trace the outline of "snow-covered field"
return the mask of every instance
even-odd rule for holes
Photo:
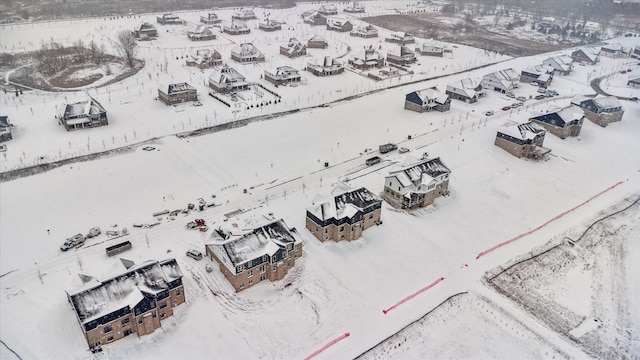
[[[53,118],[64,102],[81,94],[26,92],[21,97],[0,94],[1,109],[17,127],[0,164],[3,171],[139,143],[154,146],[154,151],[135,150],[124,154],[63,166],[51,171],[0,184],[0,339],[23,358],[91,358],[65,292],[81,285],[78,273],[102,277],[125,270],[118,259],[105,257],[106,235],[88,241],[84,248],[64,253],[58,250],[65,238],[99,224],[105,230],[128,228],[133,249],[122,256],[136,262],[175,256],[184,273],[187,304],[177,307],[175,316],[162,322],[163,329],[143,338],[130,337],[104,347],[108,357],[186,358],[303,358],[346,331],[352,335],[320,355],[326,358],[353,358],[417,319],[453,294],[477,288],[484,272],[534,248],[628,196],[639,193],[640,105],[624,101],[624,120],[602,128],[586,120],[580,137],[561,140],[548,133],[544,145],[554,150],[549,161],[537,162],[518,159],[493,145],[496,131],[510,121],[523,121],[543,107],[566,105],[572,95],[593,93],[588,84],[589,78],[615,72],[629,60],[604,58],[597,67],[577,67],[569,77],[556,76],[552,85],[561,96],[540,102],[528,99],[524,107],[507,112],[498,110],[514,100],[493,92],[472,106],[455,100],[449,112],[420,114],[402,110],[405,93],[436,85],[442,89],[453,80],[511,67],[518,71],[542,60],[548,55],[515,59],[463,74],[389,89],[347,101],[335,101],[350,96],[507,59],[481,50],[458,46],[450,58],[421,58],[412,75],[376,82],[349,71],[336,77],[318,78],[305,72],[306,85],[277,88],[284,101],[270,108],[234,111],[205,95],[208,73],[185,67],[182,57],[192,45],[175,27],[161,27],[159,40],[141,45],[146,69],[120,83],[89,91],[108,109],[110,126],[67,133]],[[348,243],[320,243],[304,228],[305,212],[318,193],[327,194],[341,181],[379,193],[389,168],[404,158],[396,152],[382,155],[383,163],[368,168],[363,165],[369,151],[386,142],[401,143],[419,156],[425,151],[442,158],[452,170],[451,197],[438,199],[433,206],[407,214],[383,205],[383,225],[368,229],[360,240]],[[267,209],[297,228],[304,237],[304,254],[285,281],[264,283],[237,294],[218,271],[205,272],[206,260],[197,262],[183,255],[188,248],[202,248],[207,234],[185,230],[185,222],[201,216],[209,223],[221,222],[226,212],[257,207]],[[267,64],[234,66],[251,80],[267,84],[258,78],[263,68],[292,64],[276,50],[292,36],[305,40],[318,32],[333,45],[310,56],[341,55],[351,46],[348,56],[369,42],[377,44],[385,37],[366,41],[300,24],[299,14],[312,4],[291,9],[270,11],[274,19],[286,20],[291,30],[265,34],[256,29],[244,37],[220,38],[210,43],[228,60],[232,42],[250,40],[267,52]],[[119,30],[153,19],[151,14],[137,19],[75,21],[1,27],[4,49],[35,49],[44,37],[72,43],[79,36],[113,39]],[[568,343],[559,343],[526,322],[499,325],[491,343],[474,337],[473,343],[499,349],[482,351],[487,357],[545,357],[537,348],[574,357],[583,353]],[[167,107],[154,100],[158,82],[170,79],[189,82],[198,88],[204,106]],[[209,135],[179,138],[171,135],[237,119],[299,108],[300,112]],[[220,206],[145,229],[132,228],[133,223],[151,223],[153,211],[182,208],[202,196]],[[537,226],[621,180],[621,185],[531,235],[475,261],[477,253]],[[487,314],[470,315],[487,301],[465,294],[470,321],[463,316],[436,326],[453,333],[461,326],[469,326],[465,338],[486,330]],[[385,315],[381,311],[442,276],[444,281]],[[405,356],[417,359],[430,354],[417,342]],[[506,339],[512,326],[527,336],[524,348],[516,336]],[[536,95],[536,88],[522,83],[515,95]],[[450,353],[442,343],[442,356],[475,357],[468,353]],[[386,11],[390,1],[366,3]],[[195,23],[200,13],[179,14]],[[300,69],[309,58],[291,62]],[[488,109],[497,113],[489,118],[482,115]],[[229,10],[220,10],[222,18],[230,18]],[[1,358],[13,357],[2,347]],[[626,45],[640,45],[625,37]],[[167,73],[160,71],[160,65],[168,65]],[[311,107],[330,102],[330,107]]]

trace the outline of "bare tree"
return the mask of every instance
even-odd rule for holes
[[[123,61],[131,68],[133,68],[135,64],[135,58],[138,49],[138,45],[134,36],[131,32],[126,30],[122,30],[118,35],[116,47]]]
[[[104,59],[105,53],[104,43],[103,45],[102,43],[99,47],[96,42],[92,40],[89,44],[88,47],[88,55],[92,62],[97,65],[101,65]]]

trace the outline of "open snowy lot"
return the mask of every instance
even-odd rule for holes
[[[577,67],[569,77],[556,76],[551,86],[561,95],[543,101],[527,100],[524,107],[509,111],[498,110],[514,100],[494,92],[472,105],[453,100],[451,112],[419,114],[402,110],[405,93],[436,85],[443,90],[448,82],[509,67],[520,70],[543,60],[547,55],[514,59],[469,72],[414,84],[401,84],[438,75],[450,74],[508,58],[459,45],[451,58],[421,61],[411,76],[376,82],[349,71],[336,77],[316,78],[308,73],[305,85],[277,88],[284,100],[271,108],[226,107],[205,94],[208,74],[187,68],[179,57],[189,52],[177,28],[142,48],[146,69],[120,83],[87,91],[109,110],[110,126],[67,133],[53,118],[65,102],[82,94],[29,91],[18,97],[0,93],[0,104],[17,128],[0,162],[2,172],[130,145],[132,151],[59,167],[51,171],[0,183],[0,339],[22,358],[92,358],[65,293],[82,285],[78,273],[102,278],[125,270],[119,259],[105,256],[104,248],[114,242],[105,235],[89,240],[84,247],[63,253],[58,249],[66,238],[97,225],[112,232],[127,227],[133,248],[121,257],[137,262],[175,257],[183,270],[187,302],[152,335],[124,339],[104,347],[107,357],[176,358],[303,358],[346,331],[351,335],[322,354],[326,358],[353,358],[400,330],[454,294],[474,289],[485,272],[546,243],[549,239],[594,217],[603,209],[640,192],[638,103],[624,101],[624,120],[602,128],[586,120],[580,137],[561,140],[548,133],[544,145],[552,149],[550,160],[539,162],[517,159],[493,144],[497,130],[514,121],[523,121],[544,107],[567,105],[571,96],[591,93],[590,77],[616,71],[623,59],[605,59],[595,67]],[[381,143],[392,142],[408,147],[417,158],[424,152],[440,157],[452,169],[451,196],[438,199],[432,207],[407,213],[382,204],[383,225],[368,229],[360,240],[347,243],[319,243],[305,228],[305,208],[311,206],[318,193],[326,195],[342,182],[381,193],[385,174],[405,157],[395,152],[383,155],[381,164],[366,168],[364,163]],[[214,226],[236,209],[250,213],[271,212],[299,230],[304,239],[304,255],[286,279],[275,283],[266,282],[236,294],[219,271],[205,272],[206,259],[198,262],[184,255],[187,248],[203,248],[208,234],[186,230],[184,225],[198,216]],[[496,343],[473,338],[488,357],[533,357],[553,355],[574,357],[582,351],[554,341],[503,313],[492,326],[484,309],[493,309],[491,302],[472,292],[457,299],[464,314],[474,315],[473,328],[465,333],[468,338],[490,326]],[[36,48],[45,28],[47,36],[70,41],[86,33],[111,39],[119,28],[132,28],[139,19],[78,21],[3,27],[3,46],[17,50]],[[244,38],[270,50],[269,66],[288,63],[273,51],[291,35],[305,40],[317,31],[335,43],[321,54],[336,55],[365,46],[357,40],[300,24],[300,7],[272,14],[286,20],[291,30],[265,35],[256,29]],[[155,100],[158,82],[172,78],[176,81],[188,81],[198,88],[204,106],[167,107]],[[617,183],[621,184],[533,234],[477,260],[476,254],[537,226]],[[255,121],[247,126],[200,136],[172,136],[212,125],[299,108],[294,114]],[[201,196],[217,206],[186,216],[153,218],[154,211],[181,209]],[[381,311],[442,276],[444,281],[385,315]],[[461,314],[437,327],[452,326],[441,333],[457,333],[466,318]],[[262,65],[238,65],[239,71],[258,82]],[[221,37],[213,42],[227,60],[231,43]],[[528,97],[536,95],[536,88],[522,83],[515,95]],[[399,354],[414,358],[430,355],[417,344],[412,351]],[[442,344],[442,356],[474,357],[465,352],[452,353]],[[150,228],[132,228],[134,223],[149,224],[159,220],[160,224]],[[0,356],[10,358],[14,355],[3,347]],[[482,115],[487,109],[497,113],[489,118]],[[186,14],[193,22],[199,14]]]

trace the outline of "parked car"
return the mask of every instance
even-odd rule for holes
[[[523,96],[519,96],[515,99],[521,102],[525,102],[527,99],[527,98]]]
[[[531,84],[529,85],[535,86],[539,86],[539,83],[534,81],[529,83]]]
[[[511,109],[511,107],[509,106],[505,106],[501,109],[504,111],[507,111]]]
[[[410,151],[408,148],[404,147],[400,147],[399,149],[399,153],[404,154],[402,153],[406,153]]]
[[[192,258],[196,260],[201,260],[203,257],[202,253],[200,251],[193,249],[191,249],[186,252],[186,254],[187,256]]]
[[[193,104],[194,107],[202,106],[203,104],[199,101],[195,101]]]
[[[543,94],[547,92],[547,90],[543,88],[540,88],[536,91],[539,93]]]
[[[63,251],[66,251],[72,248],[80,246],[84,244],[85,240],[85,236],[79,233],[67,239],[63,245],[59,248]]]
[[[506,96],[510,98],[515,98],[515,95],[512,93],[507,93]]]
[[[521,103],[515,102],[517,103],[512,103],[511,106],[511,108],[516,108],[521,106]]]
[[[487,111],[483,114],[486,116],[490,116],[494,115],[494,112],[492,111]]]
[[[367,166],[371,166],[377,164],[381,162],[381,158],[379,156],[375,156],[366,160],[366,164]]]
[[[397,149],[397,145],[390,143],[382,145],[379,146],[379,152],[382,154],[387,153],[389,152]]]
[[[539,95],[535,96],[536,101],[537,100],[541,100],[545,98],[545,96],[543,95]]]

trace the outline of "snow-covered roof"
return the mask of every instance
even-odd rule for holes
[[[314,36],[307,41],[318,42],[325,42],[326,44],[326,39],[321,36],[317,35]]]
[[[481,83],[483,78],[474,77],[470,77],[448,84],[446,90],[466,97],[468,98],[472,98],[482,91],[482,87]]]
[[[11,124],[9,123],[8,116],[0,116],[0,128],[7,128],[11,127]]]
[[[285,248],[289,245],[301,242],[301,239],[295,228],[289,228],[282,219],[274,221],[268,219],[260,224],[253,225],[249,228],[240,230],[240,233],[227,231],[221,227],[213,231],[208,240],[207,247],[218,247],[225,251],[217,251],[216,254],[223,254],[227,259],[221,259],[224,263],[234,267],[230,269],[235,271],[235,267],[252,260],[257,259],[265,255],[270,256],[274,255],[279,250]]]
[[[424,105],[432,101],[433,101],[439,104],[444,104],[450,97],[444,93],[440,92],[435,86],[430,88],[415,91],[407,95],[407,97],[413,94],[417,95],[420,100],[421,100]]]
[[[106,112],[102,105],[92,98],[93,97],[88,96],[87,99],[66,105],[63,115],[64,119],[79,117],[85,117],[93,114],[97,114],[101,113]]]
[[[573,60],[570,56],[564,55],[557,56],[551,57],[545,60],[543,64],[551,66],[557,70],[566,72],[572,69]]]
[[[572,103],[570,106],[562,108],[562,109],[537,116],[531,118],[532,120],[536,120],[545,123],[553,125],[559,127],[564,127],[567,125],[577,124],[584,116],[584,111],[578,106]]]
[[[206,32],[211,32],[210,27],[206,25],[197,25],[196,28],[190,33],[197,34],[202,34]]]
[[[156,31],[156,29],[154,25],[147,22],[145,22],[141,24],[135,27],[134,26],[134,31],[138,32],[151,31]]]
[[[623,106],[621,104],[615,96],[599,96],[593,99],[595,104],[601,109],[615,108]]]
[[[545,129],[539,125],[533,122],[525,122],[527,123],[515,124],[509,124],[506,126],[500,128],[499,132],[517,139],[524,140],[531,140],[540,134],[546,133]]]
[[[221,84],[241,82],[245,82],[245,77],[236,70],[232,68],[225,64],[219,69],[211,74],[209,78],[210,81],[216,83]]]
[[[590,60],[590,61],[595,62],[598,58],[599,49],[592,47],[582,47],[582,48],[575,50],[573,54],[579,52],[581,53]]]
[[[241,57],[260,57],[265,55],[256,47],[251,43],[241,43],[241,44],[233,48],[231,51],[232,54],[235,54]]]
[[[449,174],[452,172],[439,157],[431,159],[422,159],[418,160],[410,156],[408,156],[403,163],[401,168],[392,170],[386,178],[395,177],[403,188],[400,192],[406,195],[415,192],[427,192],[429,184],[443,175]],[[423,187],[420,185],[428,185]]]
[[[185,82],[180,83],[170,84],[169,84],[160,88],[160,90],[164,92],[169,95],[178,94],[178,93],[195,91],[196,89],[192,86]]]
[[[80,322],[84,325],[94,320],[126,307],[131,309],[143,299],[145,294],[155,294],[169,289],[169,283],[183,277],[182,273],[175,259],[168,259],[163,261],[148,261],[133,267],[124,272],[106,279],[93,281],[81,288],[67,293]]]
[[[239,30],[248,29],[248,28],[247,24],[239,20],[233,19],[230,24],[230,25],[226,28]]]
[[[322,221],[333,219],[351,218],[359,211],[361,211],[373,205],[381,203],[381,199],[365,188],[364,187],[354,190],[349,190],[340,193],[331,199],[327,200],[306,209],[317,218]]]
[[[364,24],[366,25],[360,25],[354,26],[351,32],[351,33],[358,34],[366,34],[364,35],[371,34],[378,34],[378,30],[374,26],[369,24]]]
[[[610,44],[606,44],[601,47],[601,51],[614,52],[619,52],[623,51],[623,47],[621,44],[617,43],[608,43]]]

